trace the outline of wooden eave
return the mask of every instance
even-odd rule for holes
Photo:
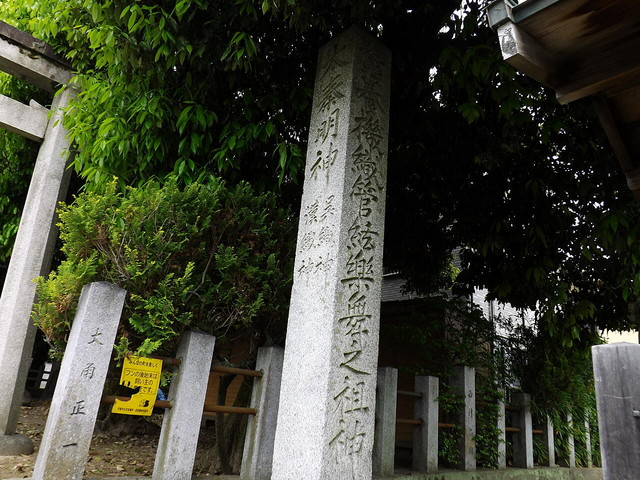
[[[497,30],[503,58],[523,73],[555,90],[559,102],[566,103],[587,97],[593,99],[601,121],[628,182],[636,197],[640,200],[640,0],[525,0],[517,4],[516,0],[498,0],[488,7],[487,16],[492,27]]]

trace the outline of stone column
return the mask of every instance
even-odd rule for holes
[[[394,472],[395,452],[397,397],[398,369],[390,367],[378,367],[376,395],[375,436],[373,450],[373,474],[380,476],[392,476]]]
[[[567,441],[569,450],[568,454],[567,465],[568,467],[572,468],[576,467],[575,439],[574,430],[573,418],[571,413],[567,413],[566,418],[569,432]]]
[[[390,55],[387,49],[361,30],[353,28],[340,35],[322,49],[319,56],[308,145],[306,168],[285,352],[281,397],[274,453],[273,480],[370,479],[372,474],[372,452],[374,436],[376,369],[377,364],[385,202],[390,75]]]
[[[547,452],[548,456],[547,462],[547,466],[552,467],[556,466],[555,450],[554,427],[553,423],[550,417],[547,417],[546,424],[545,428],[543,432],[543,444]]]
[[[499,435],[497,448],[498,452],[497,461],[497,469],[503,469],[507,467],[506,437],[506,415],[504,391],[501,389],[502,398],[498,402],[498,412],[497,427],[499,431]]]
[[[53,114],[49,122],[36,162],[0,300],[0,373],[0,455],[16,454],[11,446],[16,444],[15,430],[31,357],[36,328],[30,321],[36,286],[33,280],[39,276],[46,275],[49,271],[57,234],[55,210],[59,201],[63,200],[66,194],[70,171],[66,169],[69,152],[69,143],[66,137],[67,133],[62,124],[61,108],[67,106],[75,94],[73,88],[67,88],[64,92],[55,97],[52,107]],[[30,453],[30,442],[27,437],[23,437],[23,451],[17,453]]]
[[[167,399],[172,403],[172,409],[165,409],[164,417],[153,470],[152,480],[191,480],[195,459],[198,436],[204,408],[204,404],[216,337],[200,332],[186,331],[181,338],[176,357],[182,360],[176,376],[172,379]]]
[[[585,434],[585,447],[587,454],[587,468],[592,468],[593,466],[592,446],[591,441],[590,424],[588,420],[584,420]]]
[[[33,480],[82,479],[85,467],[113,347],[127,291],[105,282],[93,282],[83,288],[77,311],[63,359],[58,379],[33,473]]]
[[[514,415],[514,426],[520,429],[520,432],[515,433],[513,437],[514,466],[522,468],[533,468],[533,441],[531,405],[531,398],[529,394],[519,392],[512,395],[512,403],[520,408]]]
[[[464,366],[456,366],[453,370],[453,374],[450,381],[452,390],[455,394],[463,400],[464,404],[463,412],[461,411],[457,422],[462,428],[462,433],[459,444],[460,458],[460,469],[467,471],[472,471],[476,469],[476,448],[475,444],[476,426],[476,415],[475,374],[475,368]]]
[[[606,478],[624,480],[635,479],[640,471],[640,391],[640,345],[627,343],[592,346],[593,365],[595,382],[603,472]]]
[[[244,480],[270,480],[272,471],[273,450],[278,411],[284,354],[284,349],[276,346],[259,348],[255,369],[263,372],[263,376],[259,378],[254,378],[251,401],[251,406],[257,409],[257,415],[249,417],[245,439],[240,478]]]
[[[415,393],[419,393],[423,396],[415,401],[414,412],[414,418],[423,420],[422,427],[415,427],[413,434],[413,470],[420,472],[432,473],[438,471],[438,439],[439,395],[439,381],[438,377],[426,376],[415,376]]]

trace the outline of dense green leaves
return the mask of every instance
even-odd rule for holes
[[[194,183],[183,189],[178,188],[173,180],[162,186],[152,182],[119,194],[114,183],[109,185],[105,194],[85,193],[60,210],[62,249],[67,258],[49,277],[38,281],[38,303],[34,312],[34,321],[43,331],[58,355],[62,352],[82,286],[91,281],[105,280],[128,290],[123,324],[120,330],[119,350],[122,354],[135,349],[141,354],[148,354],[162,347],[170,349],[173,341],[187,326],[223,336],[230,330],[242,329],[273,335],[282,332],[290,283],[291,253],[289,218],[285,211],[278,209],[272,194],[257,195],[246,183],[229,189],[221,181],[205,185]]]
[[[360,25],[377,36],[393,51],[386,264],[407,276],[409,288],[430,293],[448,282],[451,250],[462,246],[462,268],[455,287],[462,294],[477,286],[487,287],[493,297],[539,311],[539,326],[571,344],[597,326],[621,328],[637,326],[628,309],[640,292],[638,218],[589,103],[560,107],[551,93],[507,66],[500,57],[496,34],[485,25],[481,13],[483,0],[438,2],[346,0],[242,0],[219,2],[208,0],[151,1],[96,0],[9,0],[0,5],[0,16],[50,42],[74,63],[83,90],[65,121],[79,150],[74,167],[87,182],[85,189],[101,192],[115,175],[121,187],[173,174],[182,185],[220,175],[232,183],[247,179],[258,190],[278,191],[280,200],[297,208],[317,49],[333,35],[352,25]]]

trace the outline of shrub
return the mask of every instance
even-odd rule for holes
[[[292,266],[293,235],[288,212],[277,207],[273,194],[257,195],[247,183],[229,188],[222,180],[206,185],[195,183],[181,189],[171,180],[163,185],[153,182],[118,193],[114,182],[104,194],[86,193],[79,195],[71,205],[62,205],[59,211],[62,247],[66,259],[48,277],[37,279],[38,300],[34,313],[34,322],[44,333],[56,356],[62,355],[82,287],[87,282],[105,280],[126,289],[128,293],[116,348],[121,355],[133,350],[142,356],[157,351],[171,351],[179,334],[188,327],[223,336],[231,329],[250,328],[264,332],[279,326],[284,329]]]

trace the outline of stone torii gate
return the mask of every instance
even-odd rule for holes
[[[67,134],[61,122],[61,109],[68,105],[75,93],[73,88],[67,88],[54,98],[51,110],[32,102],[27,105],[0,94],[0,126],[41,144],[38,154],[0,300],[0,455],[13,455],[32,452],[33,447],[28,437],[14,434],[27,377],[36,330],[31,321],[31,312],[35,297],[35,277],[48,274],[56,240],[55,211],[58,202],[66,196],[70,171],[66,168],[71,156]],[[27,82],[52,93],[61,85],[69,85],[72,77],[69,65],[45,43],[5,23],[0,21],[0,69]]]

